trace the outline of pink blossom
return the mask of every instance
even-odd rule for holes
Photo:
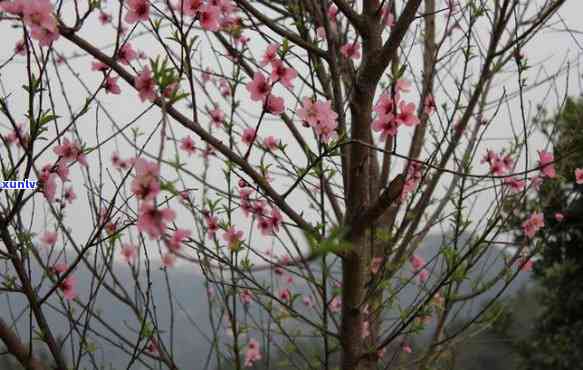
[[[163,92],[163,96],[168,99],[170,99],[174,97],[177,93],[179,89],[179,84],[178,82],[174,82],[169,84],[164,88]]]
[[[253,298],[253,295],[249,289],[244,289],[240,292],[239,297],[241,301],[244,305],[247,305],[251,303]]]
[[[258,361],[262,359],[262,355],[260,351],[259,344],[255,339],[251,338],[248,343],[245,355],[244,367],[251,367]]]
[[[256,136],[256,130],[253,128],[246,128],[243,132],[241,138],[242,138],[242,142],[247,145],[251,145],[254,143]]]
[[[128,65],[132,62],[131,61],[137,58],[137,54],[130,43],[125,43],[118,51],[117,58],[121,64],[122,63]]]
[[[117,83],[118,77],[107,76],[103,84],[104,90],[105,88],[106,93],[111,94],[118,95],[121,93],[121,89]]]
[[[269,94],[266,101],[265,106],[265,108],[266,112],[274,115],[278,115],[283,113],[285,109],[284,100],[283,98],[276,96],[272,94]]]
[[[148,342],[146,347],[146,351],[152,354],[158,354],[159,352],[159,347],[158,343],[156,339],[152,337]]]
[[[531,179],[531,186],[537,191],[539,191],[542,184],[544,180],[543,179],[541,176],[536,176]]]
[[[194,144],[194,141],[191,136],[186,136],[180,140],[180,149],[184,151],[190,156],[196,152],[196,148]]]
[[[279,82],[287,88],[289,89],[293,89],[293,85],[292,81],[296,78],[298,74],[296,70],[292,68],[285,67],[284,63],[280,60],[276,59],[276,60],[272,61],[271,65],[272,67],[271,80],[275,82]]]
[[[338,296],[334,296],[332,300],[330,302],[328,306],[328,309],[333,313],[337,313],[341,311],[342,305],[342,299]]]
[[[221,79],[219,83],[219,89],[221,93],[222,96],[225,97],[229,96],[231,93],[231,87],[229,83],[224,79]]]
[[[522,227],[524,232],[528,238],[532,238],[536,234],[538,230],[545,226],[543,213],[538,212],[532,214],[527,220],[522,223]]]
[[[407,353],[411,353],[413,352],[411,347],[408,343],[404,342],[403,342],[401,346],[401,347],[403,351],[403,352]]]
[[[413,126],[421,123],[416,115],[416,107],[414,103],[406,103],[402,100],[399,105],[399,112],[395,119],[399,124],[403,124],[407,126]]]
[[[216,107],[213,109],[208,111],[211,118],[211,121],[214,127],[221,127],[224,121],[224,117],[225,117],[224,113],[220,108]]]
[[[268,151],[273,151],[277,150],[278,146],[280,145],[280,141],[274,137],[272,136],[268,136],[263,140],[263,144]]]
[[[132,244],[126,243],[128,244],[122,244],[121,251],[121,255],[125,262],[129,264],[132,264],[137,256],[137,248]]]
[[[356,60],[361,58],[361,47],[360,43],[354,42],[350,43],[350,42],[341,47],[340,50],[341,54],[345,57],[349,59],[353,59]]]
[[[511,192],[516,193],[523,191],[526,185],[526,181],[511,177],[505,177],[503,181],[504,185],[508,186],[510,188]]]
[[[271,221],[274,231],[277,232],[279,231],[279,228],[283,220],[283,217],[280,211],[276,208],[272,208],[271,211]]]
[[[405,200],[409,195],[411,193],[415,190],[422,179],[422,165],[417,162],[411,162],[407,169],[407,175],[406,180],[401,193],[400,199]]]
[[[173,251],[177,251],[181,248],[181,244],[184,243],[191,234],[191,231],[186,229],[182,229],[178,228],[174,233],[171,238],[166,241],[167,248]]]
[[[282,216],[277,208],[272,208],[270,217],[264,215],[265,212],[262,207],[260,210],[257,205],[263,206],[263,202],[255,202],[255,207],[250,211],[260,216],[260,219],[258,223],[258,227],[263,235],[270,235],[274,233],[279,231],[279,228],[282,222]]]
[[[97,61],[93,61],[92,63],[91,70],[93,71],[106,72],[109,68],[107,65],[101,62]]]
[[[212,215],[207,215],[206,217],[205,215],[205,220],[207,228],[207,234],[209,239],[213,239],[215,235],[219,228],[218,218],[216,216]]]
[[[576,183],[579,184],[583,184],[583,168],[578,168],[576,169],[575,170],[575,175]]]
[[[554,215],[555,219],[557,222],[561,222],[563,221],[565,216],[564,215],[564,214],[560,212],[556,212]]]
[[[292,298],[292,294],[289,288],[281,288],[279,292],[279,299],[282,301],[290,303],[288,302],[290,302]]]
[[[260,66],[265,66],[272,63],[276,61],[278,57],[277,51],[278,51],[280,45],[276,43],[271,43],[273,44],[269,44],[264,53],[260,62]]]
[[[109,14],[103,11],[100,11],[99,14],[98,18],[101,24],[104,25],[105,25],[111,22],[112,20],[112,16]]]
[[[174,254],[170,253],[166,253],[161,256],[161,262],[163,267],[168,268],[173,268],[175,265],[176,261],[176,257]]]
[[[153,78],[152,73],[149,66],[146,66],[138,75],[135,80],[134,84],[139,93],[140,99],[143,103],[146,99],[153,102],[156,98],[155,88],[156,84]]]
[[[126,161],[120,158],[119,155],[118,151],[114,151],[111,156],[111,160],[113,167],[117,170],[127,169],[129,167],[129,163]]]
[[[58,287],[63,293],[63,297],[67,300],[71,300],[77,297],[77,294],[75,290],[76,280],[75,276],[71,275],[70,275],[66,277],[66,278],[62,280],[58,286]]]
[[[258,71],[254,73],[253,80],[247,84],[246,88],[251,95],[251,100],[256,101],[264,101],[271,92],[271,87],[269,79],[266,79],[265,75],[262,72]]]
[[[131,184],[131,191],[139,200],[152,200],[159,194],[160,190],[159,176],[160,170],[159,166],[157,163],[146,160],[142,158],[137,158],[134,163],[134,169],[136,174]]]
[[[87,167],[87,163],[85,154],[84,154],[80,143],[76,141],[74,142],[69,141],[68,138],[64,138],[62,143],[54,148],[53,147],[53,152],[61,158],[64,162],[69,163],[74,161],[78,161],[82,165]]]
[[[332,4],[328,7],[327,14],[327,15],[332,21],[336,21],[337,20],[337,16],[339,11],[336,5]]]
[[[332,110],[330,101],[313,101],[307,97],[303,99],[302,107],[298,111],[298,115],[302,120],[306,126],[311,126],[319,137],[321,141],[328,141],[334,136],[337,125],[337,120],[338,114]]]
[[[396,136],[400,122],[396,120],[394,115],[391,113],[387,114],[378,116],[372,123],[372,127],[375,132],[381,132],[381,140],[384,141],[390,136]]]
[[[419,282],[422,283],[426,282],[427,281],[429,277],[429,273],[428,270],[424,269],[422,269],[418,274]]]
[[[22,56],[26,55],[26,51],[28,50],[28,44],[26,40],[27,39],[21,39],[15,44],[14,53]]]
[[[182,3],[182,7],[181,10],[184,15],[192,17],[196,16],[197,13],[203,4],[203,0],[178,0],[178,4],[174,7],[178,9]]]
[[[25,1],[21,0],[14,0],[10,1],[6,1],[0,2],[0,10],[1,10],[14,15],[21,16],[23,15],[25,6],[26,5]]]
[[[314,307],[314,303],[311,297],[307,295],[303,295],[302,297],[302,301],[305,306],[310,307]]]
[[[56,167],[52,172],[56,172],[57,176],[58,175],[62,182],[64,182],[68,181],[69,169],[68,165],[65,162],[61,160],[57,162]],[[85,157],[83,154],[83,159],[85,163]]]
[[[230,226],[223,235],[223,240],[227,242],[230,249],[233,250],[237,249],[243,239],[243,231],[237,230],[234,226]]]
[[[49,202],[53,202],[54,200],[55,195],[56,191],[56,181],[57,175],[51,172],[50,173],[46,173],[46,175],[42,175],[39,179],[42,183],[42,191],[46,198]]]
[[[54,264],[50,269],[49,273],[61,274],[65,273],[68,269],[68,265],[66,263],[61,262]]]
[[[543,176],[550,178],[554,178],[556,175],[556,171],[553,162],[554,162],[554,158],[553,154],[543,150],[542,150],[538,152],[539,154],[539,163],[540,170],[543,174]]]
[[[220,14],[220,10],[218,7],[210,5],[203,5],[199,11],[199,18],[200,24],[202,28],[208,31],[216,32],[220,29],[219,18]]]
[[[58,236],[56,232],[46,230],[48,231],[44,231],[39,240],[41,244],[47,247],[52,247],[56,243]]]
[[[64,194],[63,196],[65,201],[70,204],[74,203],[73,202],[77,197],[72,187],[69,187],[65,189]]]
[[[174,220],[175,216],[175,212],[169,208],[159,209],[150,201],[144,201],[140,206],[137,225],[138,231],[147,233],[150,239],[155,240],[160,239],[166,228],[168,223]]]
[[[516,260],[516,264],[519,266],[521,271],[525,272],[529,272],[531,271],[534,264],[532,260],[531,259],[524,256],[522,256]]]
[[[426,261],[420,256],[416,255],[412,255],[410,258],[410,263],[414,271],[417,271],[425,267],[426,263]]]
[[[424,101],[424,111],[428,116],[433,114],[434,113],[436,109],[436,105],[434,97],[431,95],[427,95]]]
[[[390,9],[390,5],[388,5],[383,8],[382,15],[384,22],[385,26],[389,27],[393,27],[395,24],[395,18]]]
[[[55,18],[52,13],[53,11],[53,6],[49,0],[35,0],[33,1],[27,1],[23,2],[22,10],[24,23],[32,27],[44,28],[53,32],[57,32],[57,23]]]
[[[412,85],[410,81],[403,79],[399,79],[395,84],[395,90],[397,93],[400,92],[404,92],[406,93],[411,91]]]
[[[389,94],[385,93],[380,96],[378,101],[374,107],[374,111],[380,115],[386,115],[396,113],[395,110],[396,105],[400,98],[399,94],[395,94],[395,99]]]
[[[150,16],[150,6],[148,0],[128,0],[127,3],[128,7],[128,11],[126,14],[125,21],[128,23],[135,23],[139,21],[147,22]]]

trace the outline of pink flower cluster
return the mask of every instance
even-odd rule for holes
[[[330,28],[333,33],[336,33],[338,28],[338,15],[339,11],[336,5],[332,4],[333,5],[330,5],[327,11],[327,14]],[[326,34],[325,27],[321,26],[316,29],[316,33],[319,38],[325,39],[326,38]]]
[[[556,177],[556,171],[553,162],[554,162],[554,158],[553,154],[548,152],[544,150],[538,151],[539,159],[538,164],[543,177],[552,178]]]
[[[278,115],[284,112],[285,106],[283,98],[277,96],[272,93],[273,86],[278,83],[289,89],[293,89],[293,81],[298,75],[296,70],[290,67],[286,67],[284,63],[279,57],[278,52],[280,44],[269,44],[262,57],[260,64],[263,66],[270,65],[271,69],[270,77],[266,77],[261,71],[256,71],[251,82],[246,87],[250,94],[251,100],[256,101],[261,101],[266,112],[271,114]]]
[[[298,115],[305,127],[312,127],[321,142],[327,142],[336,136],[336,129],[338,124],[337,122],[338,114],[332,110],[331,101],[314,101],[306,96],[302,103],[302,107],[298,111]]]
[[[134,164],[135,176],[131,184],[131,192],[140,200],[152,200],[160,193],[160,181],[159,183],[160,170],[159,166],[156,162],[151,162],[142,158],[136,158]]]
[[[545,226],[544,217],[543,213],[537,212],[530,215],[528,219],[522,223],[522,227],[525,234],[528,238],[533,238],[538,231]]]
[[[417,255],[412,255],[410,258],[410,263],[413,270],[417,275],[418,273],[418,278],[420,283],[423,283],[427,281],[429,277],[429,273],[427,269],[425,268],[426,264],[426,261],[421,257]]]
[[[482,158],[481,163],[488,163],[490,166],[490,172],[495,176],[502,176],[506,174],[512,170],[513,161],[510,154],[504,155],[503,153],[497,154],[492,150],[488,149],[485,156]]]
[[[87,160],[80,143],[76,141],[72,142],[67,138],[64,138],[62,143],[53,148],[53,152],[59,157],[55,164],[48,164],[42,167],[39,177],[41,185],[41,189],[46,198],[50,202],[55,201],[57,186],[57,176],[64,183],[69,180],[69,165],[74,162],[77,162],[83,166],[87,167]],[[64,197],[63,201],[67,201],[70,204],[77,197],[72,188],[67,188],[64,193]],[[63,207],[66,204],[62,202]]]
[[[282,223],[283,219],[281,212],[276,207],[268,207],[265,200],[253,200],[251,197],[253,193],[253,189],[244,181],[240,181],[239,186],[240,206],[245,216],[248,217],[251,215],[257,219],[257,226],[262,235],[271,235],[278,232]]]
[[[408,103],[400,99],[400,92],[409,92],[411,83],[405,80],[398,80],[395,84],[395,94],[387,93],[382,94],[374,108],[377,115],[376,119],[372,123],[373,131],[381,133],[381,140],[385,140],[390,136],[396,136],[399,126],[404,125],[409,127],[418,125],[420,121],[416,114],[416,105],[413,103]]]
[[[128,10],[126,14],[125,21],[128,23],[135,23],[139,21],[147,22],[150,16],[150,5],[148,0],[128,0],[127,3]]]
[[[262,359],[262,355],[260,349],[259,344],[255,339],[251,338],[248,343],[247,346],[245,356],[244,366],[247,367],[252,367],[255,363],[256,362]]]
[[[13,0],[0,2],[0,10],[17,16],[22,17],[23,22],[30,29],[31,37],[39,42],[39,46],[49,46],[60,37],[58,26],[57,18],[53,15],[53,6],[49,0]]]
[[[183,0],[173,4],[173,8],[182,12],[186,16],[192,17],[198,20],[201,27],[205,30],[215,32],[219,31],[222,28],[228,28],[240,23],[240,19],[236,14],[237,8],[235,4],[232,0]]]
[[[407,172],[406,180],[403,186],[402,192],[400,197],[402,201],[404,200],[416,189],[422,178],[422,164],[418,162],[410,162]]]

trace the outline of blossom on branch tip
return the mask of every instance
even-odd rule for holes
[[[137,54],[130,43],[126,43],[120,47],[117,54],[117,59],[120,63],[128,65],[134,60],[137,58]]]
[[[191,136],[186,136],[180,140],[180,149],[184,151],[190,156],[196,152],[196,148],[194,144],[194,141]]]
[[[147,22],[150,16],[150,5],[148,0],[128,0],[127,3],[128,7],[128,11],[126,14],[125,21],[128,23],[135,23],[139,21]]]
[[[251,338],[248,343],[247,346],[245,356],[244,366],[246,367],[250,367],[254,365],[254,363],[262,359],[262,355],[259,346],[259,344],[255,339]]]
[[[131,191],[139,200],[153,200],[160,192],[160,184],[159,180],[160,172],[159,164],[141,158],[137,158],[134,163],[134,169],[136,174],[131,184]]]
[[[111,94],[118,95],[121,93],[121,89],[117,83],[118,77],[107,76],[103,84],[103,87],[107,94]]]
[[[145,232],[151,240],[158,240],[163,234],[167,227],[168,223],[172,222],[175,218],[175,212],[169,208],[165,208],[161,209],[156,207],[152,201],[143,201],[140,206],[137,224],[137,227],[140,232]]]
[[[234,250],[236,250],[239,246],[243,239],[243,231],[237,230],[234,226],[230,226],[224,233],[223,236],[223,240],[227,242],[229,249]]]
[[[149,66],[147,66],[139,73],[134,82],[135,87],[138,91],[140,99],[143,102],[147,100],[153,102],[156,98],[155,88],[156,84],[153,77]]]
[[[537,212],[530,215],[528,219],[522,223],[522,227],[525,234],[528,238],[533,238],[536,233],[545,226],[544,217],[543,213]]]
[[[356,60],[361,58],[361,47],[360,43],[354,42],[349,42],[341,47],[340,50],[341,54],[345,57],[349,59],[353,59]]]
[[[538,164],[542,173],[545,177],[552,178],[556,177],[556,171],[553,162],[554,162],[554,158],[553,154],[544,150],[538,152],[539,156],[539,160]]]
[[[253,80],[247,84],[246,88],[249,92],[251,96],[251,100],[256,101],[264,101],[271,92],[271,84],[269,79],[267,79],[263,73],[259,71],[256,71],[253,76]]]

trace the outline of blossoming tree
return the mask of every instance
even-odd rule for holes
[[[21,313],[1,310],[0,337],[8,351],[27,369],[45,369],[26,342],[37,340],[47,347],[57,369],[99,368],[95,346],[110,346],[124,354],[126,368],[199,369],[203,364],[181,363],[174,350],[190,346],[174,338],[177,328],[173,318],[183,307],[173,294],[170,276],[174,270],[196,268],[207,289],[194,303],[210,307],[205,332],[216,368],[281,368],[270,360],[273,354],[289,356],[292,367],[353,370],[410,363],[420,370],[447,360],[448,348],[472,331],[472,326],[450,333],[446,325],[467,303],[488,295],[484,310],[472,313],[476,322],[522,269],[528,269],[537,247],[529,242],[544,225],[543,213],[533,212],[523,223],[524,243],[506,242],[504,228],[510,215],[504,203],[522,204],[544,181],[557,181],[552,150],[537,142],[538,157],[533,160],[524,91],[549,81],[525,82],[530,69],[524,51],[567,1],[343,0],[158,0],[98,1],[1,0],[0,28],[15,49],[0,62],[2,77],[0,163],[4,180],[39,179],[37,190],[0,190],[0,255],[4,266],[2,295],[26,298]],[[134,317],[121,327],[98,309],[104,294]],[[503,106],[521,117],[505,124],[503,144],[495,148],[485,140],[501,123]],[[442,244],[431,255],[424,240],[433,232],[442,232]],[[502,263],[485,275],[482,261],[493,257]],[[412,342],[418,334],[430,334],[427,345],[415,347]],[[54,315],[68,321],[66,334],[55,328]],[[160,320],[158,306],[167,301],[170,320]],[[18,329],[18,320],[28,320],[28,334]],[[155,294],[151,286],[162,284],[168,294]]]

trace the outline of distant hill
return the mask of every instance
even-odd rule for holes
[[[213,369],[213,356],[209,356],[210,345],[209,340],[211,329],[205,281],[196,268],[181,265],[167,272],[171,292],[167,290],[166,274],[156,266],[151,272],[151,295],[155,300],[157,325],[164,330],[164,336],[173,335],[175,345],[173,350],[177,364],[185,369]],[[138,336],[140,324],[133,313],[124,305],[119,303],[111,294],[102,288],[97,298],[94,307],[107,324],[117,329],[130,340],[135,340]],[[90,345],[95,348],[94,361],[106,368],[127,368],[128,355],[107,341],[117,343],[121,340],[109,334],[95,318],[91,320],[92,327],[104,335],[103,339],[94,333],[89,333]],[[22,338],[28,338],[29,328],[28,313],[24,299],[20,296],[13,294],[0,293],[0,314],[6,322],[11,322],[12,318],[20,316],[15,326]],[[483,265],[476,268],[486,277],[490,277],[503,266],[503,261],[499,256],[499,251],[493,249],[483,258]],[[67,335],[70,329],[67,321],[54,311],[56,300],[50,300],[47,304],[46,309],[50,324],[60,336]],[[81,298],[86,300],[91,285],[96,283],[86,269],[81,268],[75,273]],[[113,268],[120,283],[131,293],[135,284],[128,266],[114,263]],[[441,237],[430,235],[420,253],[429,261],[436,255],[441,244]],[[475,303],[463,307],[462,315],[468,315],[476,311],[484,300],[490,299],[497,292],[493,291],[482,295]],[[529,273],[522,273],[512,285],[506,294],[514,293],[529,280]],[[403,302],[413,300],[417,291],[415,287],[406,287],[398,298]],[[436,260],[428,268],[438,271],[441,261]],[[174,315],[171,315],[171,305],[168,299],[169,294],[173,295]],[[268,279],[268,272],[263,272],[257,275],[259,279]],[[295,285],[294,291],[306,291],[304,287]],[[146,368],[136,363],[131,369],[139,369]],[[141,277],[141,284],[147,287],[145,276]],[[78,316],[81,312],[77,307],[74,314]],[[87,358],[81,362],[88,364],[91,359]],[[36,273],[35,282],[40,278],[40,274]],[[464,290],[470,292],[470,283]],[[170,322],[174,323],[172,333]],[[68,353],[64,347],[64,354]]]

